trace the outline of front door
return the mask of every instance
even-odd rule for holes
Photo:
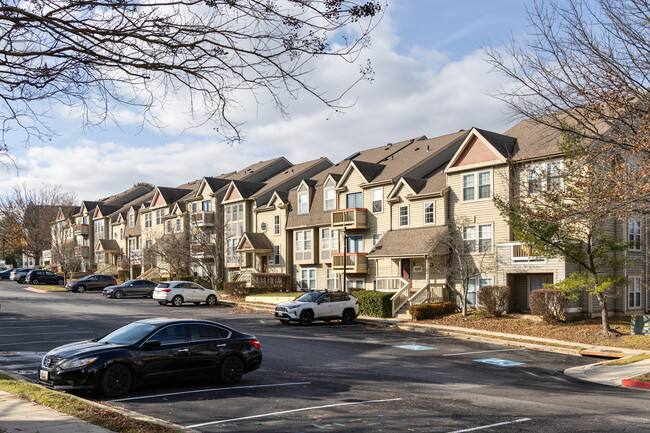
[[[410,281],[410,273],[411,263],[410,259],[402,259],[401,262],[401,272],[402,276],[405,280]]]
[[[268,257],[266,256],[262,256],[262,273],[267,273],[268,271]]]

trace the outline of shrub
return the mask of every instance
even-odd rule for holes
[[[392,317],[392,307],[390,298],[394,295],[391,293],[368,290],[361,290],[354,293],[354,296],[360,301],[359,312],[362,315],[378,317]]]
[[[548,322],[553,321],[561,321],[565,319],[568,301],[568,299],[564,293],[558,290],[546,289],[540,289],[530,292],[530,302],[531,314],[541,316],[543,320]]]
[[[231,281],[229,282],[224,282],[223,286],[225,293],[236,296],[241,297],[245,296],[250,294],[250,287],[247,287],[245,281]]]
[[[486,286],[481,288],[478,295],[479,309],[486,312],[491,315],[497,317],[501,317],[508,309],[510,297],[510,288],[506,286]]]
[[[456,312],[456,305],[452,302],[446,301],[442,302],[427,304],[413,305],[409,307],[409,312],[412,318],[417,321],[431,319]]]
[[[176,278],[176,279],[180,281],[187,281],[191,282],[195,281],[195,277],[192,275],[181,275]]]
[[[271,274],[267,273],[254,273],[251,277],[251,286],[255,287],[257,293],[261,293],[265,291],[275,292],[278,291],[286,292],[291,291],[292,285],[292,279],[291,275],[287,274],[275,273]]]
[[[125,281],[129,279],[129,271],[127,270],[118,270],[117,277],[118,280]]]
[[[224,281],[222,279],[218,279],[216,285],[218,286],[215,288],[219,291],[223,291],[224,289]]]

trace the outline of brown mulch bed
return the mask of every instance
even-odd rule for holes
[[[610,317],[610,327],[621,334],[615,337],[607,337],[603,335],[601,318],[594,318],[568,323],[548,323],[538,320],[536,316],[520,315],[508,315],[500,318],[490,317],[478,312],[472,312],[465,318],[459,313],[446,316],[437,319],[414,322],[438,325],[452,326],[489,331],[561,340],[580,343],[587,345],[610,346],[641,350],[650,350],[650,336],[636,335],[630,335],[630,317]]]

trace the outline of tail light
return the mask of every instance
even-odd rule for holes
[[[254,340],[246,340],[247,343],[251,344],[254,348],[259,349],[260,349],[260,342],[256,339],[252,339]]]
[[[356,305],[360,305],[360,301],[358,299],[356,302]]]
[[[162,289],[159,291],[164,292],[171,292],[171,289]]]

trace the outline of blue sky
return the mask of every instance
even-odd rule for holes
[[[174,186],[187,181],[240,169],[251,163],[283,155],[296,164],[325,155],[334,163],[357,150],[424,135],[431,137],[475,126],[499,132],[505,131],[509,125],[509,116],[502,104],[488,94],[505,83],[502,76],[491,72],[481,48],[487,45],[500,48],[512,33],[516,38],[526,30],[525,1],[505,0],[498,1],[388,0],[390,4],[383,20],[373,34],[372,47],[364,55],[372,61],[376,77],[372,84],[363,83],[353,89],[347,102],[355,104],[343,114],[333,114],[307,97],[289,103],[289,119],[279,115],[266,100],[259,106],[245,99],[237,117],[245,123],[243,144],[224,144],[209,126],[187,130],[181,103],[171,104],[159,117],[169,126],[163,131],[139,126],[136,115],[125,108],[121,128],[112,126],[83,130],[77,116],[59,112],[55,123],[58,135],[48,143],[32,142],[28,149],[18,145],[13,154],[18,168],[0,168],[0,180],[4,183],[25,183],[36,186],[43,182],[61,184],[65,189],[76,192],[79,199],[96,199],[130,187],[135,182],[144,181],[163,186]],[[358,66],[323,63],[314,76],[314,82],[325,88],[336,84],[333,79],[357,70]]]

